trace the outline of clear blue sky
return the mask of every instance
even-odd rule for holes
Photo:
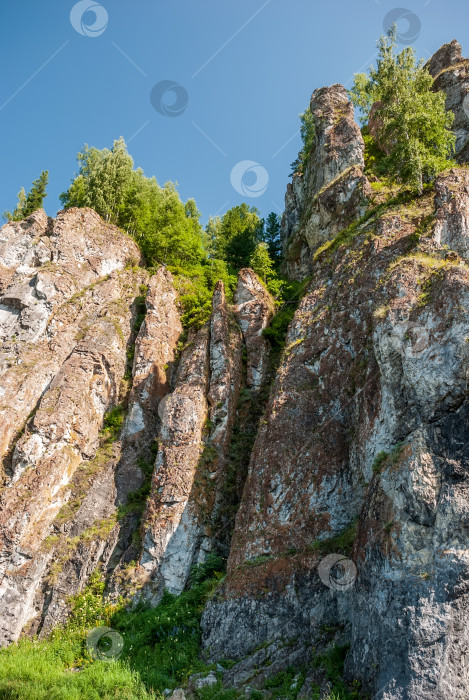
[[[300,148],[298,113],[306,107],[313,89],[338,82],[350,87],[353,74],[370,65],[387,14],[400,5],[394,0],[141,0],[103,0],[94,11],[80,12],[86,1],[75,10],[73,27],[69,16],[75,0],[2,0],[0,8],[2,78],[0,88],[0,212],[15,205],[16,195],[22,184],[27,189],[43,168],[50,171],[49,195],[46,200],[46,212],[53,217],[60,206],[58,196],[67,186],[76,168],[76,154],[85,142],[100,148],[111,145],[122,134],[136,163],[161,183],[177,180],[182,198],[195,197],[204,219],[243,201],[258,207],[263,215],[282,210],[290,164]],[[469,5],[467,0],[402,0],[408,19],[401,17],[397,26],[424,58],[428,57],[442,44],[456,37],[469,54]],[[180,116],[166,116],[156,111],[149,99],[153,86],[162,81],[172,81],[184,88],[179,94]],[[235,164],[248,160],[263,166],[237,180],[248,187],[256,183],[262,192],[268,172],[269,182],[261,197],[245,197],[234,189],[230,175]],[[177,95],[167,91],[158,104],[168,107]]]

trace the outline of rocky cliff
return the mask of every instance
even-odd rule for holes
[[[241,269],[232,305],[221,282],[215,287],[210,320],[199,329],[182,329],[180,301],[170,272],[163,266],[150,276],[133,241],[88,209],[70,209],[49,220],[43,211],[0,229],[0,433],[3,462],[0,498],[0,642],[6,645],[24,633],[44,635],[67,617],[69,595],[81,590],[98,565],[105,570],[108,594],[157,605],[166,590],[179,595],[187,585],[193,567],[213,552],[228,557],[227,575],[206,607],[202,619],[204,656],[212,662],[231,659],[230,669],[218,667],[225,687],[269,696],[265,680],[290,667],[297,671],[292,687],[298,698],[314,698],[330,688],[327,672],[310,662],[338,645],[345,651],[345,679],[360,697],[404,700],[467,699],[469,541],[468,476],[469,454],[469,172],[467,165],[466,63],[456,42],[443,46],[428,64],[438,90],[446,91],[448,109],[454,109],[459,166],[443,174],[420,196],[385,192],[369,183],[365,171],[364,142],[345,89],[339,85],[314,91],[311,102],[317,131],[306,169],[288,185],[282,231],[285,267],[291,277],[309,281],[288,329],[281,359],[273,358],[264,331],[276,312],[274,301],[251,269]]]
[[[162,266],[151,278],[141,266],[140,251],[132,240],[88,209],[72,209],[60,213],[54,222],[40,210],[24,222],[8,224],[1,229],[1,406],[3,463],[0,520],[1,553],[0,638],[3,644],[17,639],[24,627],[43,635],[66,618],[69,596],[81,589],[98,564],[106,570],[110,594],[130,594],[156,605],[165,590],[181,593],[194,566],[214,550],[228,554],[234,514],[240,497],[247,465],[241,463],[235,475],[229,454],[241,390],[244,394],[245,415],[236,428],[249,419],[252,399],[266,383],[269,344],[261,335],[273,313],[273,300],[251,270],[241,270],[234,307],[226,303],[223,283],[217,283],[210,322],[198,330],[184,333],[180,318],[181,310],[171,274]]]
[[[465,167],[440,176],[431,191],[419,198],[382,199],[367,182],[363,162],[364,145],[343,88],[335,86],[314,92],[311,103],[316,125],[316,140],[304,175],[296,175],[287,190],[283,234],[287,270],[294,276],[313,278],[288,330],[286,345],[254,447],[233,537],[226,581],[203,615],[204,643],[212,659],[233,658],[241,660],[225,678],[262,689],[267,665],[277,669],[306,664],[312,650],[325,650],[332,641],[350,644],[345,671],[376,699],[466,698],[468,678],[466,669],[468,548],[466,491],[469,441],[468,402],[469,261],[467,256],[468,174]],[[463,162],[468,133],[464,107],[466,61],[460,60],[460,48],[455,42],[441,49],[429,65],[436,76],[435,89],[447,90],[448,107],[455,110],[459,160]],[[316,670],[311,670],[298,697],[313,697],[313,684],[324,682]]]

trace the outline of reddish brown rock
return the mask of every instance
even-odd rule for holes
[[[457,40],[453,40],[453,41],[440,47],[440,48],[431,58],[427,63],[426,67],[430,74],[434,77],[438,76],[442,71],[461,62],[463,60],[461,46]]]
[[[91,486],[73,516],[67,520],[59,515],[52,527],[52,532],[60,538],[54,549],[54,560],[62,561],[60,572],[53,566],[53,580],[49,577],[47,594],[42,598],[37,596],[36,606],[41,606],[40,623],[41,636],[47,633],[55,626],[63,622],[67,613],[69,596],[80,590],[93,570],[100,564],[107,572],[107,589],[111,594],[130,595],[135,588],[138,578],[128,566],[140,555],[135,536],[139,526],[141,504],[128,505],[129,496],[143,486],[146,475],[142,471],[142,463],[150,466],[158,427],[158,405],[169,388],[168,378],[176,356],[178,340],[182,329],[177,308],[177,296],[172,284],[172,275],[162,266],[149,280],[148,291],[141,285],[140,294],[146,293],[145,301],[147,312],[136,338],[131,388],[127,401],[127,413],[120,440],[113,445],[112,452],[104,456],[103,463],[92,479]],[[127,508],[128,514],[116,521],[116,506]],[[71,485],[72,499],[79,486],[79,481]],[[142,313],[142,296],[134,313]]]
[[[463,57],[461,45],[454,39],[451,43],[442,46],[426,64],[427,69],[434,78],[434,89],[446,93],[446,109],[452,111],[455,116],[452,128],[456,136],[456,158],[459,163],[465,163],[469,161],[469,60]]]
[[[435,184],[436,221],[433,230],[433,241],[466,259],[469,259],[469,175],[468,171],[453,170],[449,176],[440,176]]]
[[[106,223],[91,209],[72,209],[59,213],[55,221],[48,220],[42,209],[24,221],[6,224],[0,232],[0,457],[10,449],[12,439],[35,408],[40,397],[77,343],[76,338],[86,327],[87,317],[94,312],[93,294],[84,294],[86,288],[101,281],[114,270],[123,269],[129,260],[139,261],[140,253],[134,242],[115,227]]]
[[[169,389],[168,375],[175,360],[177,344],[182,331],[182,327],[177,306],[177,294],[174,288],[172,275],[163,265],[150,280],[146,300],[146,315],[136,340],[132,387],[129,398],[129,408],[124,429],[124,437],[137,443],[147,434],[157,435],[157,411],[159,403]]]
[[[351,647],[346,664],[349,677],[359,678],[372,693],[388,688],[388,697],[464,699],[467,675],[454,672],[464,664],[459,632],[468,620],[463,581],[467,578],[469,542],[464,524],[467,518],[467,397],[469,317],[469,268],[462,261],[447,259],[427,220],[434,211],[434,192],[405,205],[391,207],[378,220],[365,222],[344,245],[333,246],[316,258],[313,279],[289,327],[284,354],[255,444],[233,538],[227,577],[217,596],[208,603],[203,619],[204,643],[213,658],[242,658],[263,644],[286,642],[315,647],[322,642],[324,625],[344,624]],[[453,249],[463,250],[466,209],[464,171],[455,171],[450,179],[437,184],[437,203],[442,207]],[[329,553],[341,556],[353,573],[349,587],[334,586],[325,558]],[[452,189],[450,214],[441,195]],[[417,245],[416,228],[427,226]]]
[[[46,557],[42,554],[35,556],[55,517],[70,495],[67,485],[82,461],[91,459],[97,451],[104,414],[119,401],[119,389],[126,362],[126,338],[130,336],[132,319],[131,306],[146,273],[123,272],[115,271],[102,283],[84,293],[84,297],[90,297],[88,308],[94,314],[88,316],[75,342],[75,347],[56,375],[39,403],[36,413],[27,426],[24,435],[17,441],[12,458],[12,482],[1,492],[0,534],[3,581],[0,597],[1,608],[16,606],[18,613],[14,628],[2,628],[2,641],[16,639],[26,619],[31,616],[31,609],[22,606],[21,599],[31,567],[36,568]],[[41,579],[33,579],[28,590],[28,599],[32,597]]]

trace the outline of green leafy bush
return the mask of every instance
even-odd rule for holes
[[[111,409],[104,417],[103,426],[103,437],[108,441],[113,441],[117,440],[123,425],[125,417],[125,410],[123,406],[119,404]]]
[[[304,113],[299,115],[301,124],[300,128],[300,132],[303,143],[303,147],[299,153],[297,159],[291,163],[291,175],[296,174],[304,174],[312,150],[314,146],[315,138],[315,128],[314,117],[309,106],[308,106]]]

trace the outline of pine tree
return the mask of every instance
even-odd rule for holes
[[[2,215],[5,221],[18,221],[24,218],[23,212],[24,212],[26,201],[26,194],[23,186],[17,196],[17,205],[13,212],[5,211]]]
[[[398,53],[395,24],[387,36],[382,36],[378,42],[379,55],[376,68],[371,68],[368,75],[356,74],[354,86],[350,93],[353,103],[362,110],[364,123],[368,121],[371,109],[374,104],[374,121],[377,131],[377,145],[383,152],[382,165],[390,176],[421,193],[425,182],[431,181],[438,173],[452,165],[450,159],[454,150],[455,136],[451,131],[454,114],[445,110],[445,93],[432,91],[433,79],[424,66],[423,61],[417,62],[414,49],[408,46]]]
[[[279,264],[281,257],[280,223],[280,217],[275,212],[271,212],[266,219],[264,227],[264,241],[267,243],[269,254],[275,265]]]
[[[33,182],[32,187],[26,198],[26,199],[22,213],[23,218],[30,215],[35,211],[43,207],[43,202],[47,194],[46,190],[48,183],[49,174],[48,171],[42,171],[40,177]]]
[[[18,221],[24,219],[43,207],[43,202],[47,194],[46,190],[48,183],[48,179],[49,175],[48,171],[42,171],[40,176],[32,184],[30,192],[26,195],[24,187],[23,186],[17,196],[17,205],[13,212],[7,211],[2,214],[3,218],[7,221]]]

